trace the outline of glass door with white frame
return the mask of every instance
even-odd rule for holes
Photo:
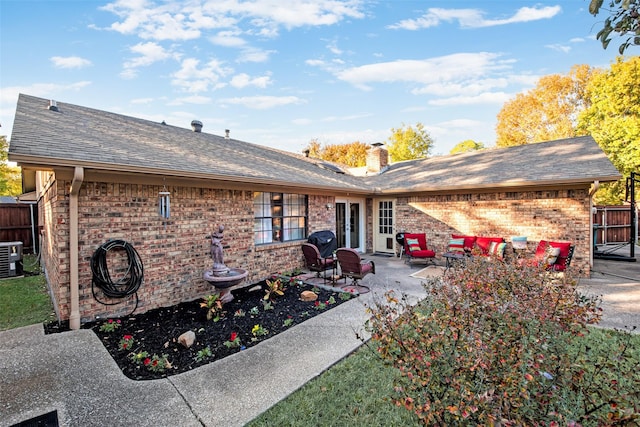
[[[338,247],[346,247],[355,249],[360,252],[364,252],[364,201],[351,199],[336,199],[336,234]]]

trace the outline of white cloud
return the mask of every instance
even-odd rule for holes
[[[172,84],[179,87],[189,93],[200,93],[226,86],[226,83],[221,80],[232,73],[233,69],[224,66],[222,62],[215,60],[211,60],[200,67],[200,60],[193,58],[189,58],[182,61],[180,70],[172,74]]]
[[[426,85],[458,81],[465,79],[477,79],[491,74],[510,70],[512,61],[500,59],[500,54],[485,52],[478,53],[461,53],[420,60],[400,60],[370,64],[342,70],[336,73],[336,77],[363,89],[368,90],[371,83],[382,83],[408,82]]]
[[[101,8],[118,16],[120,20],[111,24],[108,29],[125,34],[136,34],[143,39],[166,40],[190,40],[200,37],[202,31],[217,28],[236,28],[243,23],[248,23],[251,28],[246,29],[247,33],[264,37],[273,37],[277,35],[279,26],[289,29],[305,26],[322,26],[335,24],[348,18],[362,19],[364,15],[361,9],[364,3],[360,0],[301,0],[294,2],[283,2],[279,0],[246,1],[232,0],[227,1],[205,0],[201,3],[172,2],[159,4],[143,0],[117,0]]]
[[[222,31],[208,38],[210,42],[216,45],[227,47],[241,47],[246,45],[248,43],[241,37],[239,37],[240,31]]]
[[[230,82],[230,85],[236,88],[244,88],[250,86],[261,88],[265,88],[272,84],[270,75],[252,78],[247,73],[242,73],[233,77]]]
[[[255,96],[251,97],[238,97],[221,99],[220,102],[222,103],[245,106],[246,108],[262,110],[282,106],[289,105],[302,104],[307,102],[297,97],[293,96],[278,97],[276,96]]]
[[[156,62],[163,61],[167,59],[179,59],[181,54],[168,51],[160,45],[154,42],[147,42],[145,43],[139,43],[129,48],[130,52],[139,55],[127,61],[123,65],[123,70],[120,74],[121,78],[126,79],[131,79],[137,77],[139,67],[149,66]]]
[[[56,68],[82,68],[93,65],[91,61],[77,56],[62,57],[60,56],[55,56],[50,58],[51,61]]]
[[[387,28],[392,29],[416,30],[438,26],[442,22],[450,22],[457,21],[460,27],[465,28],[478,28],[495,26],[539,20],[552,18],[562,11],[560,6],[547,6],[543,7],[523,7],[519,9],[510,17],[499,19],[484,19],[485,13],[478,9],[455,9],[429,8],[425,14],[415,19],[406,19],[394,24],[387,26]]]
[[[545,45],[545,47],[549,48],[549,49],[565,53],[569,53],[571,51],[571,47],[566,45],[558,44],[547,44],[549,45]]]
[[[187,104],[204,105],[208,105],[212,103],[212,98],[206,96],[196,95],[178,98],[174,100],[167,103],[167,105],[174,106],[182,105]]]
[[[251,62],[256,63],[265,62],[269,60],[271,54],[275,53],[275,50],[262,50],[254,48],[244,48],[241,52],[238,58],[237,57],[237,62],[243,63],[244,62]]]

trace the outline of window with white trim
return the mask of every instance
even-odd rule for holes
[[[254,240],[255,244],[266,244],[270,243],[292,241],[305,239],[307,234],[308,199],[306,195],[265,192],[254,192]]]

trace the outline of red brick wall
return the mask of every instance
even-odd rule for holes
[[[445,250],[452,233],[501,237],[510,242],[512,236],[528,236],[528,248],[532,253],[540,240],[554,240],[571,241],[576,247],[571,266],[572,272],[585,276],[589,275],[590,226],[589,222],[590,208],[588,189],[583,189],[447,195],[398,198],[396,206],[396,223],[398,231],[426,233],[430,245],[440,254]],[[508,244],[507,253],[511,252],[511,248]]]
[[[131,243],[139,254],[144,267],[144,281],[138,293],[139,301],[137,312],[199,298],[211,293],[212,287],[201,278],[204,270],[211,267],[210,241],[207,237],[218,223],[224,225],[224,262],[229,267],[247,269],[249,273],[245,283],[255,283],[275,273],[302,267],[303,263],[300,241],[256,246],[253,242],[253,230],[254,216],[252,191],[175,187],[166,188],[171,194],[171,218],[164,221],[157,213],[158,193],[163,190],[162,186],[92,182],[85,182],[80,191],[79,202],[79,285],[81,322],[101,317],[112,317],[130,313],[136,304],[133,298],[117,301],[101,298],[106,303],[119,302],[113,306],[103,305],[94,298],[92,290],[91,256],[103,244],[112,239],[120,239]],[[62,319],[69,318],[69,246],[68,241],[69,201],[63,190],[70,187],[70,182],[59,181],[41,200],[43,216],[50,215],[54,221],[43,221],[46,245],[43,249],[46,269]],[[325,209],[327,203],[335,203],[333,197],[309,196],[309,232],[325,229],[335,229],[334,211]],[[127,265],[123,260],[122,265],[109,265],[114,281],[121,276],[117,268]],[[109,261],[125,258],[123,250],[109,254]]]

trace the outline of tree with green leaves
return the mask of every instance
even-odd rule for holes
[[[327,144],[323,146],[315,139],[309,142],[309,146],[304,151],[309,150],[309,157],[325,160],[345,165],[351,167],[360,167],[366,165],[366,151],[370,148],[367,144],[357,141],[346,144]]]
[[[0,135],[0,196],[16,196],[21,194],[21,173],[20,168],[8,164],[8,143],[6,139],[6,136]]]
[[[607,70],[599,71],[592,76],[586,89],[587,96],[590,100],[590,106],[579,115],[579,129],[583,133],[592,135],[609,158],[623,176],[622,181],[603,185],[596,195],[596,201],[600,204],[620,204],[624,197],[625,180],[632,172],[640,172],[640,84],[640,57],[636,56],[625,60],[621,57]]]
[[[611,41],[611,34],[616,33],[624,39],[619,48],[619,53],[622,55],[630,46],[640,46],[640,0],[609,0],[606,11],[609,15],[605,20],[602,28],[597,34],[596,38],[601,41],[603,48],[606,49]],[[589,6],[589,12],[596,17],[603,9],[604,0],[591,0]]]
[[[496,129],[497,138],[496,145],[500,147],[505,147],[572,137],[577,136],[577,118],[579,113],[589,105],[589,101],[585,95],[585,90],[593,69],[587,65],[575,65],[567,76],[558,74],[545,76],[539,79],[536,87],[524,93],[517,94],[515,98],[505,103],[498,115]]]
[[[388,150],[392,161],[395,162],[414,159],[427,158],[432,148],[434,141],[421,123],[417,123],[415,127],[407,126],[404,123],[401,128],[392,128],[392,134],[388,140]]]
[[[450,154],[458,154],[473,151],[481,150],[485,148],[484,144],[481,142],[477,142],[473,140],[469,139],[459,143],[450,150]]]

